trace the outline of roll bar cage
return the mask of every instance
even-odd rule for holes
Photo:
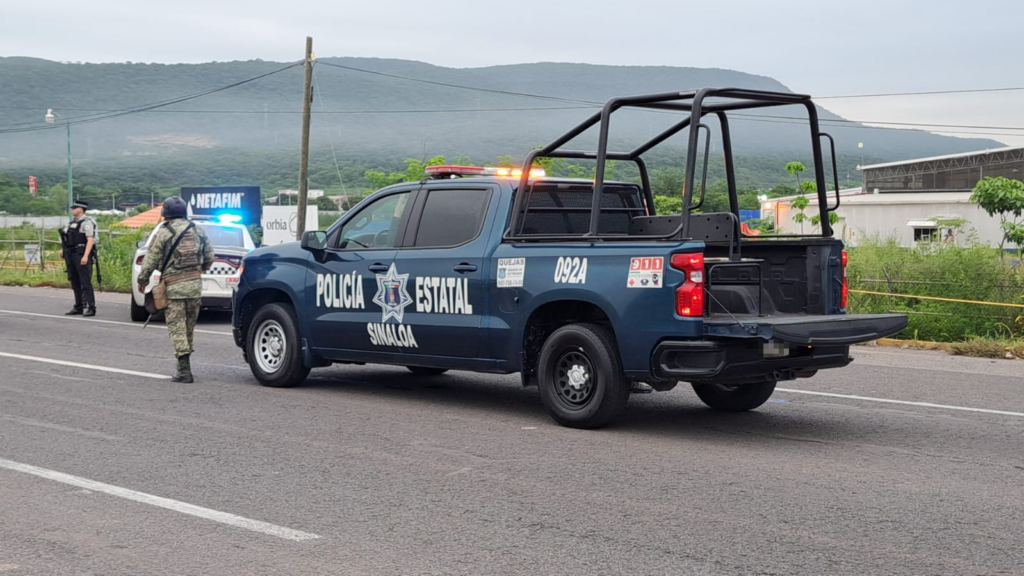
[[[690,211],[703,205],[704,181],[698,203],[693,203],[695,172],[697,166],[700,130],[706,130],[703,178],[707,176],[707,146],[710,142],[710,128],[698,121],[707,115],[715,115],[720,123],[730,208],[737,228],[736,242],[739,243],[739,204],[728,116],[729,112],[793,105],[803,106],[807,110],[813,156],[814,173],[820,209],[820,235],[772,235],[773,238],[831,237],[833,232],[828,215],[839,207],[840,199],[834,140],[830,134],[820,131],[817,110],[809,95],[734,88],[706,88],[698,90],[612,98],[601,110],[546,146],[530,152],[525,159],[510,223],[505,235],[508,240],[561,241],[578,241],[582,238],[598,240],[651,240],[690,237]],[[601,200],[605,185],[606,164],[608,160],[633,162],[639,170],[643,196],[649,210],[653,210],[654,205],[648,170],[642,157],[650,150],[684,130],[688,130],[682,209],[678,224],[671,233],[640,235],[600,234],[598,230],[602,208]],[[596,159],[596,170],[589,231],[581,236],[549,236],[523,235],[522,230],[532,191],[529,171],[538,158]],[[631,108],[689,113],[685,119],[677,122],[630,152],[613,152],[608,150],[611,117],[617,110]],[[830,141],[836,205],[829,208],[821,146],[823,136]],[[563,146],[596,125],[600,126],[597,151],[563,150]]]

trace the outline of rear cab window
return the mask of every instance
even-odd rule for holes
[[[541,182],[533,183],[519,233],[526,235],[581,235],[589,232],[594,185],[586,183]],[[604,186],[601,202],[602,207],[598,229],[601,234],[629,234],[632,218],[647,215],[640,188],[632,184],[608,183]]]
[[[492,193],[490,189],[476,189],[457,188],[453,189],[437,189],[424,191],[426,196],[412,246],[439,248],[461,246],[479,237],[487,213]]]

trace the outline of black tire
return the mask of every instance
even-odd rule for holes
[[[610,423],[624,411],[630,395],[630,385],[623,373],[614,337],[605,328],[591,324],[571,324],[558,329],[551,334],[542,347],[537,369],[541,399],[551,418],[560,425],[575,428],[589,429],[602,427]]]
[[[247,356],[251,371],[260,384],[269,387],[293,387],[303,383],[311,370],[303,365],[301,349],[301,337],[293,310],[290,306],[278,303],[272,303],[259,308],[249,326],[245,342]]]
[[[133,294],[131,297],[130,310],[130,317],[132,321],[137,322],[145,321],[149,315],[144,306],[137,305]]]
[[[437,376],[448,372],[448,369],[435,368],[431,367],[407,366],[406,368],[413,374],[419,376]]]
[[[694,384],[693,388],[697,395],[703,403],[714,410],[726,412],[740,412],[752,410],[761,406],[770,398],[774,391],[777,382],[768,382],[736,385],[702,384]]]

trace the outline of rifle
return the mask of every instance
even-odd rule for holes
[[[66,231],[63,229],[59,228],[58,231],[61,243],[61,252],[63,256],[63,260],[65,265],[65,273],[70,283],[72,277],[72,267],[69,263],[70,251],[68,247],[68,241]]]
[[[98,252],[99,244],[97,239],[93,246],[90,256],[93,260],[96,266],[97,288],[102,291],[102,275],[99,256],[98,257]]]

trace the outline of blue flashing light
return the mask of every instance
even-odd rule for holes
[[[222,224],[235,224],[239,223],[242,219],[241,215],[231,214],[221,214],[217,216],[218,223],[219,222]]]

